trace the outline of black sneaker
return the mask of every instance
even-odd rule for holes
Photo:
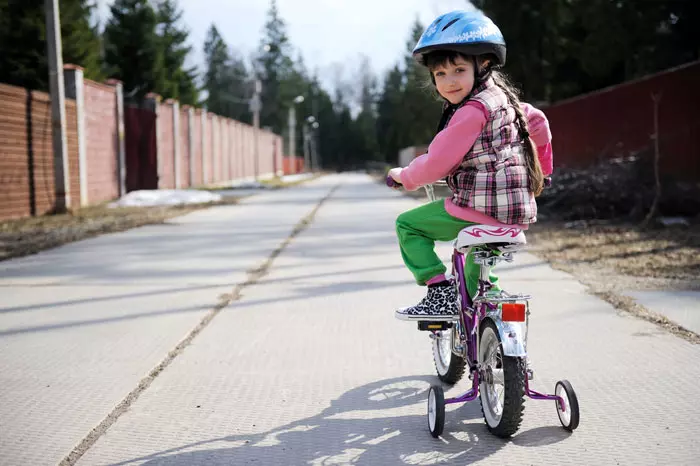
[[[452,284],[441,286],[429,286],[426,297],[421,300],[417,305],[399,309],[395,313],[396,318],[403,320],[452,321],[458,319],[458,303],[456,287]]]

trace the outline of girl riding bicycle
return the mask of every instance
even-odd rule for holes
[[[537,208],[535,198],[542,191],[545,177],[552,173],[551,135],[547,120],[543,113],[529,105],[520,103],[516,92],[498,68],[505,64],[506,46],[500,30],[487,16],[477,11],[455,11],[438,17],[424,32],[413,52],[420,63],[429,69],[432,82],[445,103],[438,130],[426,153],[413,160],[408,167],[390,169],[389,176],[408,190],[414,190],[445,178],[452,193],[452,198],[436,201],[401,214],[397,220],[397,233],[403,260],[420,286],[428,285],[427,295],[416,305],[400,309],[395,314],[404,321],[458,315],[457,292],[452,282],[445,277],[446,268],[434,250],[435,241],[451,241],[468,225],[479,224],[524,229],[536,221]],[[469,295],[474,297],[479,277],[479,268],[469,256],[465,268]],[[490,280],[494,290],[499,290],[497,277],[491,272]]]

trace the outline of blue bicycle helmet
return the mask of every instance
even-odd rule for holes
[[[413,51],[413,56],[425,65],[424,55],[430,52],[438,50],[450,50],[473,56],[488,54],[492,54],[496,57],[494,65],[504,65],[506,60],[506,44],[502,33],[492,20],[478,10],[468,11],[457,10],[444,14],[435,19],[422,35]]]

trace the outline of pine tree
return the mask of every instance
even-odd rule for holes
[[[88,0],[61,0],[60,5],[62,40],[62,54],[64,62],[78,65],[83,68],[85,77],[92,80],[99,81],[104,80],[104,74],[102,68],[102,44],[96,25],[91,21],[95,4]]]
[[[44,2],[40,0],[0,0],[0,82],[35,89],[48,90],[48,65],[46,39]],[[100,44],[98,36],[91,22],[92,5],[86,0],[63,0],[60,4],[60,13],[63,57],[64,62],[83,66],[87,78],[98,80],[102,78],[100,58]]]
[[[286,31],[286,24],[279,15],[276,1],[272,0],[264,30],[264,36],[261,43],[258,57],[256,61],[256,73],[262,83],[262,93],[261,98],[262,102],[261,121],[261,126],[269,126],[280,135],[284,130],[286,119],[286,109],[291,103],[283,99],[282,91],[282,82],[290,76],[293,67],[293,63],[290,57],[290,46]]]
[[[412,55],[412,51],[425,29],[417,19],[414,23],[408,40],[406,44],[406,54],[404,58],[404,83],[402,95],[402,109],[400,121],[401,129],[405,136],[402,142],[408,146],[427,144],[435,134],[435,128],[439,120],[443,104],[443,100],[439,98],[430,80],[429,70],[415,60]]]
[[[508,45],[507,63],[504,69],[522,88],[526,101],[554,101],[602,88],[697,59],[700,55],[700,33],[696,23],[700,7],[698,1],[686,0],[660,2],[629,0],[541,0],[537,2],[517,0],[473,0],[474,5],[482,9],[500,27]]]
[[[205,103],[208,110],[220,115],[226,116],[229,105],[226,100],[228,96],[228,91],[226,82],[229,77],[229,70],[228,66],[230,58],[227,46],[215,25],[213,23],[208,31],[204,46],[205,59],[206,63],[206,70],[204,78],[204,88],[208,93]]]
[[[311,113],[315,118],[318,124],[318,128],[313,131],[319,156],[319,160],[321,167],[326,168],[332,167],[332,161],[335,160],[336,152],[336,141],[335,132],[338,125],[331,98],[327,91],[321,87],[318,77],[314,76],[309,83],[309,93],[310,97]]]
[[[337,121],[336,134],[337,134],[336,163],[336,168],[341,171],[352,169],[354,164],[356,139],[355,138],[353,121],[350,110],[348,106],[339,95],[336,95],[336,100],[334,103]]]
[[[241,122],[251,123],[252,117],[249,107],[249,100],[252,96],[252,82],[249,76],[246,65],[242,57],[236,53],[232,53],[225,69],[225,75],[224,82],[226,95],[226,99],[228,106],[227,116]]]
[[[181,104],[194,105],[198,103],[198,91],[195,83],[196,77],[196,68],[185,68],[185,61],[192,49],[186,43],[189,33],[186,28],[181,26],[182,11],[178,9],[177,0],[162,0],[157,5],[157,14],[158,22],[157,29],[165,74],[163,88],[155,90],[165,98],[173,98],[179,100]]]
[[[0,82],[35,89],[40,89],[44,90],[48,88],[48,71],[45,38],[45,25],[43,1],[37,0],[0,0]]]
[[[359,75],[358,79],[359,85],[359,99],[360,112],[357,116],[355,121],[361,148],[360,153],[364,155],[364,160],[376,160],[380,159],[376,128],[377,126],[376,92],[377,81],[376,76],[372,73],[371,63],[368,57],[364,56],[360,59]]]
[[[108,76],[116,78],[123,82],[126,96],[140,100],[149,92],[164,88],[165,76],[159,38],[156,32],[157,18],[156,13],[148,0],[117,0],[110,8],[111,16],[105,28],[104,35],[105,60],[106,72]]]
[[[378,103],[377,134],[380,151],[384,160],[390,163],[397,163],[399,151],[405,147],[423,145],[429,143],[433,136],[441,113],[442,103],[431,83],[428,70],[417,62],[412,55],[412,50],[422,34],[424,28],[416,18],[407,41],[402,69],[398,64],[386,74],[381,96]]]
[[[400,69],[397,65],[386,74],[384,82],[381,96],[378,103],[377,130],[377,138],[381,155],[383,159],[389,163],[396,164],[398,160],[398,152],[405,144],[407,137],[401,126],[402,116],[402,98],[403,76]]]

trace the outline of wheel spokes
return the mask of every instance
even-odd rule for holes
[[[440,346],[439,347],[440,355],[442,359],[446,366],[449,366],[451,355],[451,348],[452,344],[451,339],[447,335],[449,334],[448,331],[443,331],[440,333],[439,342]]]
[[[489,333],[489,338],[483,342],[483,356],[481,360],[482,366],[489,376],[484,382],[484,386],[486,393],[487,409],[491,412],[494,418],[499,419],[503,412],[503,407],[505,391],[505,383],[504,374],[499,342],[495,339],[493,335]]]
[[[558,386],[554,393],[558,396],[561,397],[564,403],[565,411],[562,411],[557,399],[557,409],[561,418],[562,422],[566,425],[570,424],[571,420],[571,406],[566,390],[561,389],[561,391]]]
[[[494,385],[499,385],[504,386],[505,382],[504,376],[504,372],[502,368],[498,369],[491,368],[492,376]]]

